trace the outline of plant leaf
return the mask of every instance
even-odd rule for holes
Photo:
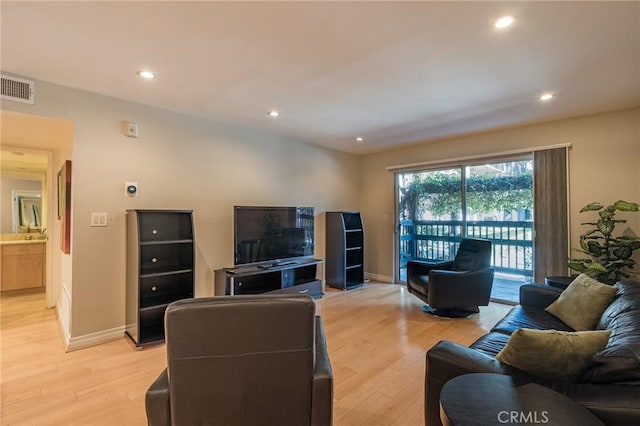
[[[588,270],[596,272],[608,273],[609,272],[604,266],[597,262],[592,262],[594,263],[590,263],[587,267]]]
[[[628,259],[632,254],[632,249],[628,246],[624,246],[626,247],[620,247],[616,249],[612,252],[616,257],[624,259]]]
[[[606,247],[602,246],[596,242],[594,241],[588,241],[587,244],[587,251],[591,254],[595,256],[597,256],[601,255],[606,252]]]
[[[613,205],[617,210],[622,211],[639,211],[640,206],[638,203],[628,202],[622,200],[618,200]]]
[[[606,235],[610,235],[613,231],[615,225],[612,221],[606,220],[599,220],[597,224],[598,230],[603,233],[602,234]]]
[[[568,267],[573,270],[580,272],[584,272],[587,268],[581,261],[576,260],[572,260],[570,259],[568,263]]]
[[[598,202],[593,202],[583,207],[580,211],[580,212],[593,211],[597,211],[603,208],[603,205]]]

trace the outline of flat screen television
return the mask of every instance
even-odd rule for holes
[[[234,262],[234,266],[261,264],[276,264],[284,262],[313,257],[314,253],[314,207],[277,207],[255,206],[234,206]]]

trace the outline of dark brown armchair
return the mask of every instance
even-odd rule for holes
[[[269,425],[332,425],[333,379],[321,318],[315,315],[315,302],[311,297],[300,295],[258,295],[254,296],[224,296],[181,300],[168,305],[165,317],[166,342],[168,366],[146,392],[146,409],[149,426],[203,424],[232,426]]]
[[[440,316],[455,317],[465,317],[473,313],[479,312],[478,306],[485,306],[489,304],[494,275],[494,270],[490,267],[491,251],[491,242],[487,240],[463,238],[453,261],[431,263],[420,261],[408,261],[407,266],[407,290],[428,304],[424,311]]]

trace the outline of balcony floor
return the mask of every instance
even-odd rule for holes
[[[494,279],[491,296],[492,300],[498,302],[502,302],[512,304],[517,304],[519,301],[519,289],[521,285],[526,283],[525,277],[519,277],[505,276],[497,274]]]

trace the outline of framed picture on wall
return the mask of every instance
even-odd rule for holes
[[[70,254],[70,230],[71,224],[70,220],[71,210],[71,160],[66,160],[58,173],[58,217],[61,222],[61,250],[66,254]]]

